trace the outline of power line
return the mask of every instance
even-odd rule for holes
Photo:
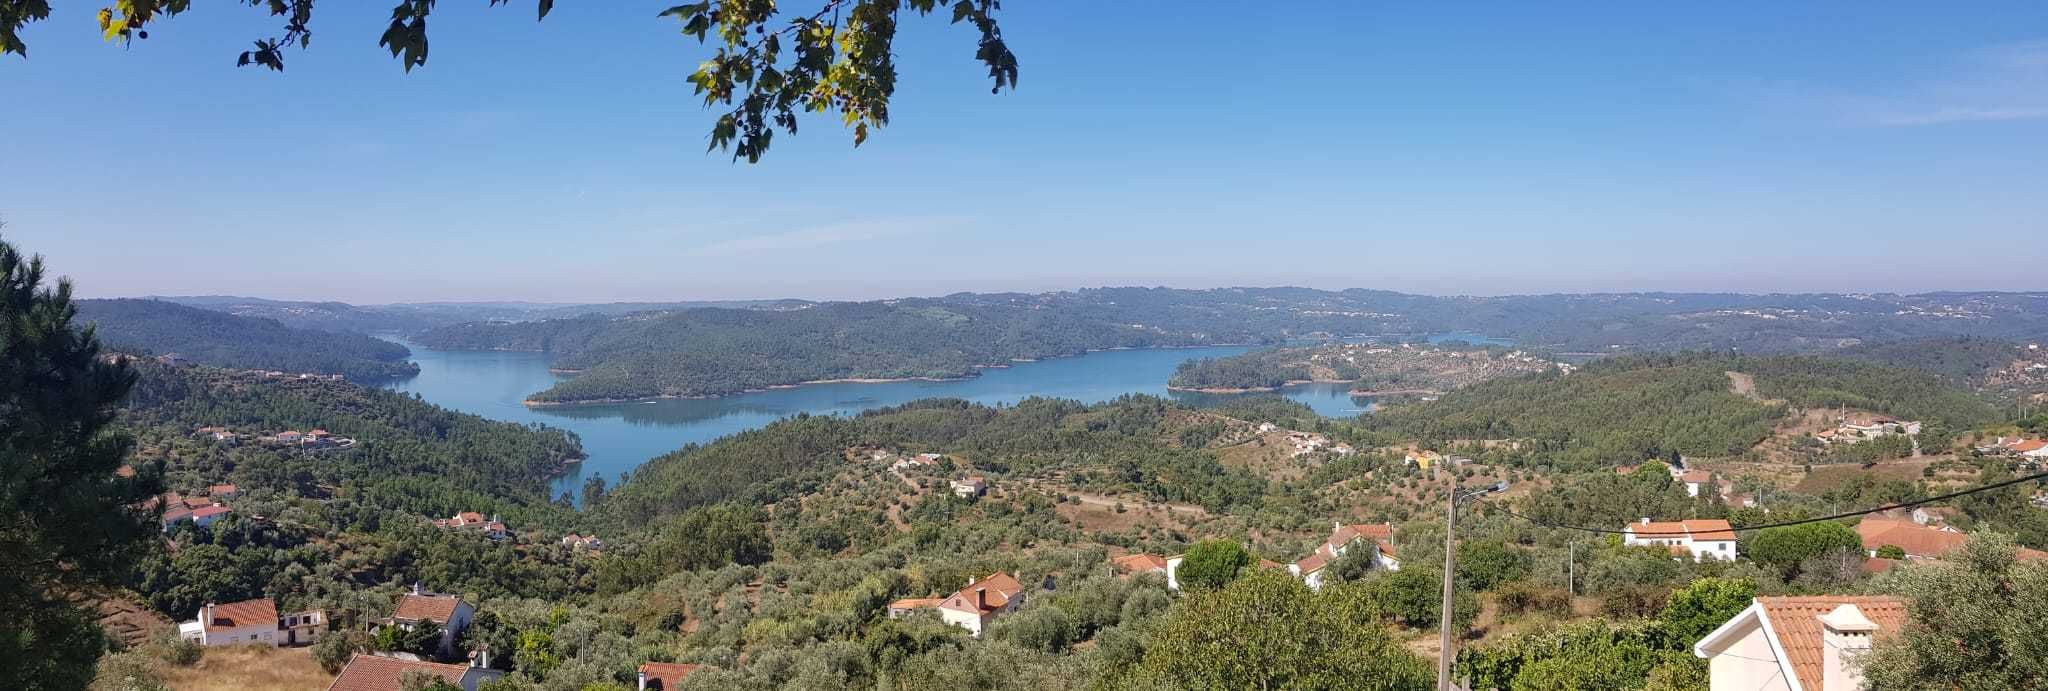
[[[1729,528],[1728,532],[1746,532],[1850,518],[1880,512],[1932,503],[2038,480],[2048,479],[2048,471],[1937,496],[1885,505],[1873,508],[1818,517],[1769,524]],[[1521,514],[1495,505],[1489,505],[1494,509],[1511,516],[1549,528],[1573,530],[1598,534],[1624,534],[1639,537],[1689,537],[1696,534],[1692,532],[1645,532],[1587,527],[1553,523]],[[1701,532],[1725,532],[1719,530]]]

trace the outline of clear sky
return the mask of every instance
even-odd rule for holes
[[[1023,67],[1020,89],[992,96],[968,30],[935,17],[904,23],[893,122],[856,151],[834,118],[813,119],[752,167],[703,150],[711,119],[683,79],[709,51],[654,14],[671,3],[567,1],[536,25],[530,0],[490,10],[483,0],[443,1],[431,22],[432,60],[408,76],[376,43],[391,2],[327,0],[319,4],[312,50],[288,52],[286,73],[233,67],[234,55],[281,23],[237,3],[208,2],[125,48],[98,39],[91,3],[68,2],[25,32],[30,58],[0,57],[0,209],[9,239],[45,257],[87,295],[235,294],[297,299],[606,301],[767,297],[849,298],[1110,285],[1296,285],[1478,294],[1633,290],[1792,291],[2040,290],[2048,287],[2048,8],[2038,0],[1968,3],[1609,3],[1399,3],[1007,2],[1001,20]]]

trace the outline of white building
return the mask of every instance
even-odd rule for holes
[[[1647,517],[1624,528],[1624,544],[1630,546],[1661,546],[1669,548],[1674,555],[1687,555],[1696,560],[1707,559],[1734,560],[1737,555],[1737,538],[1728,521],[1720,519],[1691,519],[1680,521],[1652,521]]]
[[[209,647],[252,644],[273,647],[277,646],[280,620],[273,601],[266,598],[219,605],[209,603],[201,608],[195,620],[181,623],[179,627],[180,639]]]
[[[1904,604],[1896,598],[1880,596],[1758,597],[1752,605],[1693,645],[1694,654],[1708,660],[1711,691],[1855,691],[1864,685],[1858,658],[1871,648],[1874,638],[1900,630],[1909,619]]]
[[[947,623],[966,629],[973,637],[979,637],[989,622],[998,616],[1013,610],[1024,602],[1025,598],[1022,586],[1016,579],[1005,573],[999,572],[982,579],[969,581],[967,586],[947,597],[938,606],[941,619]]]
[[[984,477],[973,476],[958,480],[951,481],[950,486],[953,493],[960,498],[971,498],[984,495],[987,490],[987,483]]]
[[[1678,480],[1684,484],[1689,497],[1698,497],[1704,488],[1712,484],[1712,474],[1706,471],[1694,469],[1684,471],[1678,474]]]
[[[422,622],[432,621],[442,629],[440,649],[444,653],[452,652],[457,638],[473,619],[475,611],[473,606],[463,601],[459,596],[435,594],[425,591],[420,584],[415,584],[411,592],[401,598],[391,617],[391,624],[410,630]]]
[[[1372,558],[1370,569],[1396,571],[1401,567],[1391,545],[1392,529],[1390,524],[1365,524],[1349,525],[1333,521],[1333,533],[1308,556],[1287,567],[1290,574],[1302,579],[1311,589],[1320,589],[1324,581],[1325,569],[1332,562],[1356,549],[1370,549]]]

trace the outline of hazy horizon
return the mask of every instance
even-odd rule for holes
[[[31,56],[0,61],[14,109],[0,149],[0,212],[9,238],[77,281],[81,295],[224,294],[353,302],[538,300],[576,303],[760,298],[865,299],[960,292],[1043,291],[1093,285],[1373,287],[1422,294],[2027,291],[2048,286],[2030,267],[2048,264],[2048,197],[2038,190],[2048,162],[2048,5],[1993,1],[1962,14],[1941,6],[1662,7],[1326,7],[1313,9],[1184,3],[1167,13],[1143,6],[1028,3],[1004,8],[1004,34],[1023,62],[1020,88],[991,96],[969,34],[942,21],[907,21],[896,45],[900,76],[890,124],[857,150],[834,120],[809,119],[756,166],[702,152],[712,119],[682,77],[710,52],[640,7],[565,5],[537,25],[529,14],[465,2],[436,9],[433,62],[406,75],[376,43],[390,10],[362,4],[321,5],[319,38],[281,73],[231,67],[233,52],[277,27],[264,12],[233,6],[196,8],[125,48],[99,39],[90,6],[66,4],[24,32]]]

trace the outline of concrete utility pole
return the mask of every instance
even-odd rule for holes
[[[1490,486],[1466,492],[1459,492],[1455,485],[1451,488],[1447,505],[1446,521],[1445,554],[1440,615],[1440,658],[1438,668],[1438,691],[1452,691],[1451,668],[1455,655],[1453,623],[1455,577],[1455,528],[1458,502],[1492,493],[1504,491],[1509,483],[1504,480]]]

